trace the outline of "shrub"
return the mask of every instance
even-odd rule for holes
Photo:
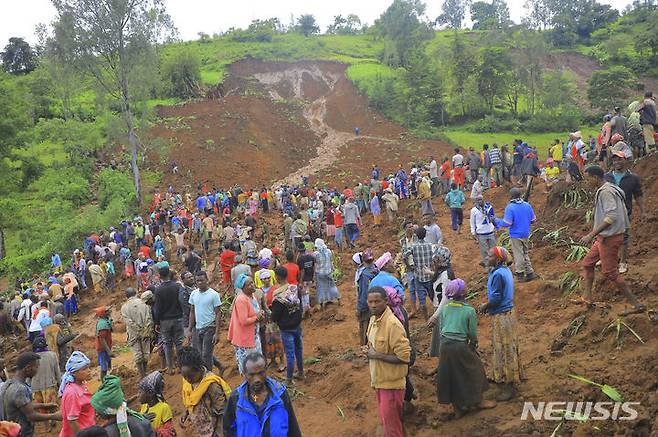
[[[468,130],[472,132],[481,133],[492,133],[506,131],[518,132],[521,128],[521,122],[516,119],[503,119],[486,114],[484,118],[474,123]]]
[[[51,168],[45,171],[43,175],[29,186],[43,202],[53,202],[68,201],[77,206],[81,206],[91,198],[90,193],[90,185],[88,181],[80,175],[71,167],[56,169]]]
[[[109,207],[113,200],[119,200],[123,202],[126,207],[132,206],[136,200],[134,190],[133,183],[131,177],[128,173],[117,170],[113,170],[109,168],[105,168],[98,174],[98,196],[99,206],[104,210]],[[114,208],[118,208],[115,204]]]
[[[523,123],[523,129],[530,132],[548,132],[561,131],[570,132],[575,131],[582,122],[581,116],[574,112],[567,112],[555,113],[539,112],[527,121]]]
[[[183,98],[190,98],[198,95],[199,88],[199,84],[201,80],[200,67],[201,62],[197,53],[189,50],[182,50],[166,60],[162,68],[163,72],[163,77],[169,82],[169,95],[174,97]]]

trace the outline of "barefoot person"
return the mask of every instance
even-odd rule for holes
[[[475,311],[465,300],[465,284],[463,280],[458,278],[449,282],[443,292],[449,301],[438,312],[436,323],[440,328],[440,349],[437,382],[438,382],[437,393],[439,403],[453,405],[456,419],[470,410],[496,407],[495,402],[484,400],[482,395],[488,389],[488,384],[482,363],[477,353],[478,340],[477,335],[477,316]],[[428,325],[434,325],[430,321]]]
[[[584,273],[583,302],[591,304],[596,262],[601,261],[601,270],[607,280],[615,285],[617,289],[623,293],[633,308],[624,312],[626,314],[641,312],[645,311],[645,306],[639,303],[619,272],[618,257],[619,249],[623,244],[625,231],[630,227],[630,223],[625,204],[625,196],[622,189],[604,179],[604,170],[598,166],[590,166],[585,171],[587,182],[593,187],[597,187],[594,202],[593,230],[580,240],[583,245],[593,244],[582,262]]]

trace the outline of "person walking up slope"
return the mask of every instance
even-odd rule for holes
[[[532,206],[521,198],[521,191],[517,188],[512,188],[510,191],[511,200],[505,210],[503,219],[495,219],[496,226],[509,228],[509,234],[514,260],[517,279],[523,282],[529,282],[536,278],[529,256],[529,240],[531,225],[536,219]]]

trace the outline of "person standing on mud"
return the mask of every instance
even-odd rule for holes
[[[497,227],[504,227],[509,228],[510,241],[514,260],[517,279],[522,282],[529,282],[536,279],[529,256],[529,240],[531,225],[536,219],[532,206],[521,198],[521,191],[517,188],[512,188],[510,191],[511,200],[505,210],[503,219],[494,219]]]
[[[359,226],[361,219],[358,207],[355,205],[353,197],[349,197],[343,207],[343,221],[345,229],[347,242],[350,248],[356,247],[354,243],[359,235]]]
[[[146,369],[150,352],[150,344],[153,333],[153,323],[150,307],[139,298],[133,288],[129,287],[125,292],[127,300],[122,306],[120,311],[126,327],[127,337],[127,344],[131,349],[136,366],[139,373],[140,377],[146,376]]]
[[[639,209],[639,218],[641,222],[645,219],[645,213],[644,198],[641,184],[640,177],[630,171],[629,166],[630,162],[633,157],[633,153],[631,148],[625,143],[619,140],[612,148],[612,171],[605,176],[612,182],[612,181],[624,191],[625,195],[625,203],[630,223],[633,207],[633,199],[635,199]],[[620,256],[619,273],[625,273],[628,269],[627,261],[629,240],[629,229],[627,228],[625,234]]]
[[[363,347],[369,362],[371,385],[374,389],[378,410],[385,437],[403,437],[404,431],[402,422],[406,382],[411,354],[411,346],[403,325],[388,305],[388,298],[386,290],[381,287],[374,287],[368,290],[367,301],[371,314],[366,336],[368,345]]]
[[[493,316],[492,331],[492,344],[493,356],[492,365],[493,381],[501,386],[501,391],[495,400],[502,402],[507,401],[517,396],[517,390],[515,386],[525,377],[520,361],[520,353],[517,332],[517,320],[513,304],[514,294],[514,281],[511,271],[507,266],[509,262],[509,254],[505,248],[497,246],[488,251],[488,265],[490,269],[487,285],[487,303],[482,304],[479,308],[479,312]]]
[[[614,284],[618,290],[622,292],[633,308],[625,311],[620,315],[626,315],[645,311],[645,306],[639,303],[619,272],[618,259],[619,250],[623,243],[625,233],[630,226],[630,220],[626,209],[624,191],[619,187],[605,180],[603,169],[598,166],[590,166],[585,170],[587,182],[593,187],[597,187],[594,204],[593,230],[581,239],[583,246],[594,242],[582,263],[584,271],[584,278],[583,297],[575,303],[584,303],[591,307],[592,303],[591,297],[595,274],[596,262],[601,261],[601,270],[607,280]]]

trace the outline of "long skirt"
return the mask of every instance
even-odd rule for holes
[[[517,322],[515,311],[513,310],[509,312],[500,314],[493,315],[492,339],[493,357],[492,365],[493,375],[493,380],[497,383],[517,383],[524,379],[524,374],[523,369],[520,363],[520,354],[517,333]]]
[[[67,298],[64,302],[64,310],[66,314],[75,314],[79,311],[78,310],[77,296],[74,294],[69,298]]]
[[[336,229],[335,225],[328,225],[327,223],[326,228],[326,236],[328,237],[332,237],[336,235]]]
[[[465,342],[441,338],[440,355],[437,376],[437,394],[439,403],[457,405],[461,410],[481,404],[483,392],[487,390],[488,384],[485,372],[481,361],[474,349]]]
[[[335,283],[331,274],[322,274],[318,273],[316,276],[316,287],[317,291],[316,296],[318,304],[322,304],[340,299],[340,293]]]
[[[441,337],[440,339],[441,333],[441,326],[437,321],[432,329],[432,333],[429,351],[429,357],[439,357],[440,353]]]

